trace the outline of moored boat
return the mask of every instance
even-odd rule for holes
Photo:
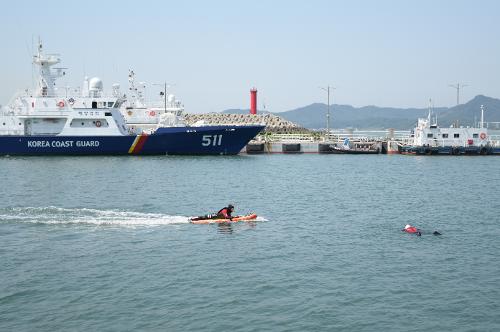
[[[333,145],[330,153],[337,154],[379,154],[381,150],[378,143],[370,142],[351,142],[349,138],[345,138],[343,144],[339,146],[340,145]]]
[[[428,117],[418,119],[417,125],[413,131],[408,144],[399,146],[399,153],[409,155],[500,155],[500,146],[497,141],[491,140],[487,129],[484,125],[484,109],[481,105],[481,120],[477,127],[464,127],[452,126],[448,128],[442,128],[438,126],[437,119],[432,120],[432,112],[429,107]]]
[[[26,90],[17,94],[8,105],[0,110],[0,155],[113,155],[156,154],[227,155],[238,154],[252,138],[253,138],[265,127],[261,125],[189,126],[181,122],[173,123],[169,121],[171,114],[163,114],[147,128],[134,128],[121,112],[128,99],[120,91],[118,85],[113,85],[112,94],[105,94],[102,81],[98,78],[85,79],[82,89],[59,88],[55,81],[66,74],[65,68],[51,68],[61,62],[57,54],[45,54],[39,42],[38,51],[33,60],[38,69],[37,87],[32,91]]]

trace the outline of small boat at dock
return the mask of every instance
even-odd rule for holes
[[[351,143],[350,138],[345,138],[342,146],[334,145],[332,147],[331,153],[336,154],[380,154],[381,150],[378,143],[370,142],[359,142]]]
[[[432,118],[432,110],[429,108],[428,118],[418,118],[417,125],[410,135],[410,143],[399,145],[399,153],[409,155],[500,155],[500,143],[491,139],[488,130],[484,125],[484,107],[481,105],[481,122],[475,127],[464,127],[452,126],[448,128],[438,127],[437,120]]]

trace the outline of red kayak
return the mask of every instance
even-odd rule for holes
[[[248,214],[250,215],[240,216],[236,216],[230,219],[202,219],[194,218],[190,219],[190,222],[194,224],[202,224],[223,223],[234,223],[244,221],[249,221],[254,220],[258,217],[257,216],[256,214]]]

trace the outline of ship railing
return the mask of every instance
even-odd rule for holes
[[[380,140],[391,139],[405,139],[410,137],[410,131],[392,130],[394,129],[382,130],[360,130],[342,129],[340,130],[334,130],[330,131],[328,137],[333,137],[354,138],[352,139],[361,138],[376,139]]]
[[[484,127],[491,130],[500,130],[500,122],[494,122],[490,121],[488,122],[484,122]],[[481,122],[477,122],[476,126],[478,127],[476,128],[480,128],[481,124]]]
[[[16,91],[11,99],[8,104],[12,104],[17,98],[58,98],[66,100],[72,98],[76,99],[89,98],[118,98],[122,97],[115,93],[107,91],[103,91],[97,96],[81,96],[81,89],[67,88],[60,88],[52,94],[48,94],[41,96],[35,91],[31,89],[20,90]]]
[[[319,141],[342,142],[348,137],[351,141],[362,142],[376,142],[390,139],[398,141],[408,141],[410,138],[410,131],[364,131],[334,130],[327,134],[323,132],[303,133],[275,134],[265,135],[264,139],[267,141]]]
[[[147,105],[148,108],[155,108],[161,110],[165,110],[165,105],[167,111],[173,111],[171,112],[179,111],[183,111],[184,107],[180,101],[169,102],[168,100],[166,104],[162,101],[155,101],[153,102],[148,102]]]
[[[324,140],[331,142],[343,142],[347,137],[350,141],[355,142],[376,142],[381,141],[385,138],[381,137],[371,137],[363,135],[341,135],[331,134],[325,136]]]
[[[45,117],[52,117],[56,116],[58,117],[62,116],[66,117],[74,110],[70,109],[62,109],[55,107],[52,108],[48,107],[43,109],[43,111],[37,109],[36,111],[22,107],[18,108],[10,108],[8,107],[3,109],[3,115],[18,116],[22,116]]]
[[[388,140],[405,141],[410,138],[410,131],[382,130],[359,130],[355,131],[349,130],[338,130],[334,131],[331,131],[326,137],[327,140],[344,140],[346,137],[353,141],[383,141]]]
[[[478,138],[472,139],[473,141],[473,145],[469,144],[468,139],[467,140],[461,139],[452,139],[454,138],[448,139],[436,139],[428,140],[426,144],[423,145],[427,145],[431,147],[441,147],[445,146],[458,147],[479,146],[486,145],[493,145],[494,140],[492,140],[490,135],[490,139],[486,141],[479,140]]]
[[[308,134],[301,134],[298,133],[294,134],[276,134],[267,135],[263,138],[268,142],[277,141],[296,141],[313,142],[318,139],[316,139],[314,135]]]
[[[17,129],[8,129],[6,130],[0,130],[0,136],[9,135],[23,135],[24,133],[24,129],[21,130]]]
[[[25,90],[17,90],[10,99],[8,103],[4,106],[4,111],[7,112],[11,109],[13,105],[16,105],[16,101],[20,98],[28,98],[32,97],[31,92],[27,89]]]
[[[489,139],[490,145],[496,147],[500,147],[500,135],[489,135]]]

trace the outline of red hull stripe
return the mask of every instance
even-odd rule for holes
[[[148,135],[142,134],[136,137],[128,152],[130,154],[139,154],[141,151],[148,137]]]
[[[135,147],[133,152],[134,154],[138,154],[142,151],[143,147],[146,142],[148,138],[148,135],[141,135],[138,142],[137,143]]]

